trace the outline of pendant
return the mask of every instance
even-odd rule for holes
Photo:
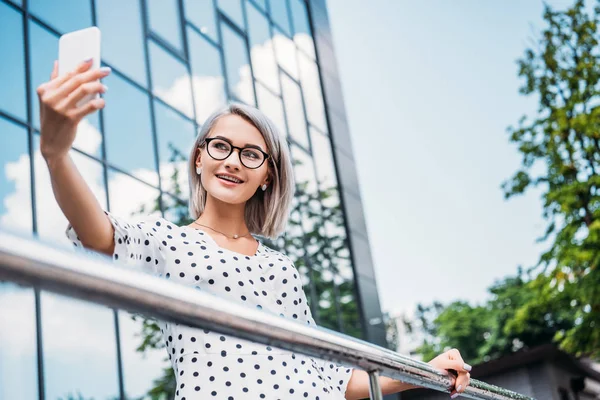
[[[236,239],[238,238],[238,235],[233,235],[233,238]]]

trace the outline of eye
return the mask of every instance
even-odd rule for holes
[[[214,148],[220,150],[229,151],[230,147],[226,142],[222,141],[213,141],[213,143],[212,143]]]
[[[243,156],[254,160],[262,158],[261,157],[261,156],[257,151],[253,150],[245,149],[242,154]]]

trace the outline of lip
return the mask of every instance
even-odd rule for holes
[[[224,186],[232,187],[243,184],[244,182],[243,180],[236,176],[231,174],[225,173],[218,173],[220,174],[215,174],[215,176],[221,184],[226,185]],[[226,176],[234,178],[239,180],[242,182],[238,183],[219,178],[219,176]]]

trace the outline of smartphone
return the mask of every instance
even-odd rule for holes
[[[86,60],[93,59],[91,69],[96,69],[100,67],[101,57],[101,30],[97,27],[93,26],[88,28],[67,33],[61,36],[59,40],[58,71],[58,75],[60,76],[72,71],[81,63]],[[78,102],[76,106],[79,107],[85,104],[91,100],[99,97],[99,93],[87,96]]]

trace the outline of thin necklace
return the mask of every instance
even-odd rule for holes
[[[208,226],[201,224],[195,221],[192,222],[200,226],[205,227],[223,235],[224,236],[231,239],[237,239],[250,235],[250,232],[240,236],[240,235],[235,234],[232,236],[226,234]]]

